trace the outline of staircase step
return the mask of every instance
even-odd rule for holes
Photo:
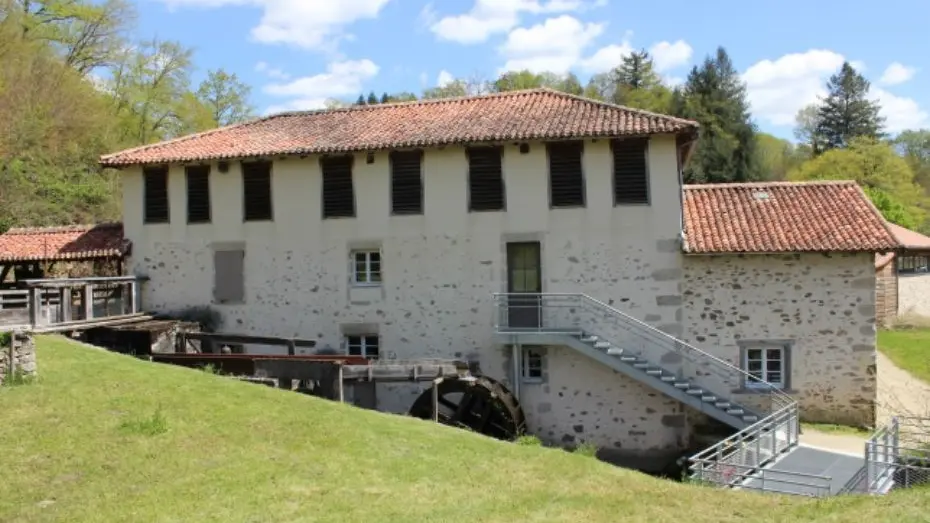
[[[696,396],[703,395],[704,392],[703,389],[697,388],[693,389],[690,389],[685,392],[689,395]]]
[[[592,336],[594,335],[588,336],[583,335],[579,338],[582,342],[592,344],[598,341],[598,336]]]
[[[754,415],[745,415],[741,417],[744,421],[752,423],[756,422],[759,420],[758,416]]]
[[[630,355],[620,357],[621,361],[626,362],[633,362],[637,361],[638,357]]]
[[[715,403],[715,407],[722,409],[726,409],[730,407],[731,403],[726,401],[723,401]]]
[[[710,403],[710,402],[714,402],[717,400],[716,396],[710,395],[705,395],[701,397],[702,401]]]
[[[646,369],[650,367],[650,364],[647,362],[637,362],[633,364],[634,367],[640,369]]]
[[[727,414],[738,416],[743,415],[745,411],[741,408],[731,408],[726,410]]]
[[[690,383],[688,382],[678,382],[674,383],[674,386],[679,389],[689,389],[690,387]]]
[[[661,369],[658,369],[654,368],[653,369],[649,369],[645,372],[649,375],[656,376],[661,376],[663,372]]]
[[[619,356],[623,354],[623,349],[616,347],[612,347],[607,350],[607,354],[613,356]]]
[[[677,379],[675,376],[667,375],[662,375],[660,379],[664,382],[671,383],[677,381]]]
[[[607,349],[611,347],[612,346],[609,342],[603,341],[595,341],[593,345],[596,349]]]

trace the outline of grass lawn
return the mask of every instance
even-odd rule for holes
[[[882,330],[878,334],[878,341],[879,349],[900,368],[907,371],[915,377],[930,383],[930,328],[914,328],[910,329]]]
[[[930,502],[930,489],[904,491],[885,497],[850,496],[819,501],[800,498],[725,491],[657,479],[563,451],[501,442],[425,421],[378,413],[183,368],[154,364],[81,346],[60,338],[44,337],[38,343],[39,380],[30,384],[0,389],[0,521],[199,522],[329,521],[336,522],[648,522],[659,521],[718,522],[771,521],[923,521]]]

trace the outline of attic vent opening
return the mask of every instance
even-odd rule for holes
[[[758,201],[768,201],[772,199],[772,197],[770,193],[766,191],[760,191],[756,191],[752,193],[753,198]]]

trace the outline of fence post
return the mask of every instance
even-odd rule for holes
[[[130,314],[135,314],[141,310],[140,302],[139,281],[138,279],[135,279],[130,282]]]
[[[39,311],[41,307],[40,293],[38,292],[36,287],[30,287],[28,291],[28,301],[27,305],[29,314],[29,319],[30,325],[33,329],[37,327],[39,316]]]
[[[93,304],[94,300],[93,291],[94,287],[93,284],[86,284],[83,291],[84,319],[89,320],[94,317]]]
[[[59,292],[59,321],[63,322],[70,322],[72,314],[71,306],[72,296],[72,291],[70,287],[62,287]]]

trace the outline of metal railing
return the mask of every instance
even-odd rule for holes
[[[917,485],[930,484],[930,419],[911,417],[893,417],[889,424],[877,429],[867,441],[865,447],[866,490],[871,494],[883,494],[893,489],[906,488]]]
[[[754,474],[764,473],[762,467],[782,453],[798,444],[799,424],[797,402],[778,387],[755,376],[738,367],[631,316],[606,303],[581,293],[495,293],[495,331],[504,334],[534,333],[573,334],[588,333],[593,334],[652,364],[691,380],[711,392],[741,390],[750,393],[743,396],[747,400],[754,396],[761,420],[690,458],[693,479],[723,486],[735,486]],[[796,474],[798,481],[804,476],[810,484],[810,475]],[[819,481],[828,480],[825,488],[829,491],[829,478],[815,477]],[[783,483],[794,480],[781,478]],[[788,472],[779,476],[791,476]]]

